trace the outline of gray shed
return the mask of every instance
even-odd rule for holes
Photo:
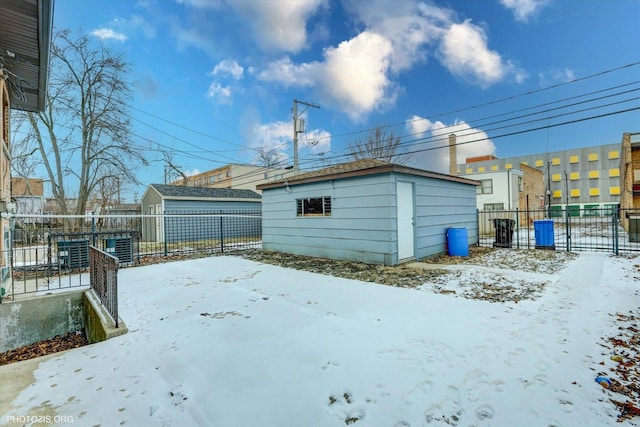
[[[393,265],[446,252],[446,228],[467,228],[469,245],[477,242],[476,188],[478,181],[427,171],[371,159],[346,163],[257,186],[262,192],[262,213],[263,249],[305,255],[378,264]]]
[[[244,211],[259,212],[261,208],[261,195],[253,191],[245,189],[213,188],[151,184],[144,193],[141,202],[143,215],[150,215],[179,214],[183,217],[164,218],[160,217],[143,217],[142,239],[146,241],[167,242],[216,238],[218,227],[210,227],[195,218],[188,218],[188,215],[211,213],[240,213]],[[253,223],[253,218],[246,221]]]

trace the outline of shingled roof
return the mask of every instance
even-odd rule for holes
[[[245,189],[219,188],[212,188],[168,185],[160,184],[151,184],[150,186],[158,192],[162,197],[170,199],[248,199],[248,201],[261,200],[261,195],[251,190]]]
[[[339,164],[325,168],[296,175],[282,180],[261,184],[256,187],[260,190],[281,187],[284,185],[292,185],[352,177],[394,172],[426,177],[474,185],[478,185],[480,182],[469,179],[405,166],[374,159],[363,159]]]

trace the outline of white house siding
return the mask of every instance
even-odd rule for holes
[[[375,264],[393,264],[393,256],[397,251],[395,241],[395,183],[389,174],[350,178],[291,186],[288,192],[285,187],[263,190],[263,249],[311,256],[358,261]],[[331,217],[297,217],[296,212],[296,199],[319,197],[329,196],[333,199]]]
[[[342,259],[377,264],[394,265],[398,263],[397,232],[397,211],[396,182],[401,181],[414,183],[415,241],[416,257],[421,258],[446,251],[446,227],[464,227],[468,229],[469,244],[477,243],[477,229],[474,185],[396,173],[381,174],[294,185],[287,191],[286,187],[263,189],[262,211],[263,215],[263,249],[335,259]],[[332,215],[328,217],[296,217],[296,199],[332,196]]]

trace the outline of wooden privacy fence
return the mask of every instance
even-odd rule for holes
[[[102,304],[114,320],[116,329],[119,327],[118,318],[118,287],[117,278],[119,262],[117,258],[101,250],[94,246],[89,246],[90,286],[94,291]]]

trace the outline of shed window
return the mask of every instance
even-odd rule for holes
[[[297,210],[297,216],[331,216],[331,197],[327,196],[325,197],[298,199],[296,200]]]
[[[490,179],[486,180],[480,180],[481,183],[482,184],[476,187],[477,191],[477,194],[492,194],[493,192],[492,183],[493,179]]]

